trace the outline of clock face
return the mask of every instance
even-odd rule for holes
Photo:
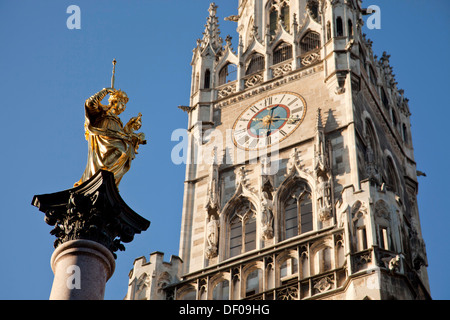
[[[276,144],[287,138],[301,123],[306,113],[306,102],[300,95],[289,92],[281,92],[266,97],[249,106],[239,117],[236,121],[233,127],[233,140],[235,145],[246,150],[255,150]]]

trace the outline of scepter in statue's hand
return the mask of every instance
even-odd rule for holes
[[[111,81],[111,87],[114,91],[115,75],[115,66],[117,62],[115,58],[114,58],[112,62],[113,66],[112,76]]]

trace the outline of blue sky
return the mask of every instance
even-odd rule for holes
[[[1,256],[0,271],[0,299],[48,299],[53,279],[50,263],[54,238],[49,233],[52,228],[45,224],[42,213],[30,205],[33,195],[68,189],[80,178],[86,164],[87,143],[84,139],[84,100],[110,83],[112,58],[117,58],[116,87],[126,91],[131,100],[121,118],[125,121],[141,112],[143,116],[143,130],[149,143],[141,147],[131,169],[120,183],[121,197],[137,212],[152,222],[151,227],[126,246],[126,252],[119,252],[115,273],[106,286],[106,299],[122,299],[126,295],[128,274],[135,258],[157,251],[165,252],[165,260],[178,253],[185,166],[172,164],[170,154],[176,143],[170,140],[173,130],[187,127],[187,116],[176,106],[189,104],[192,50],[203,33],[210,0],[153,0],[111,1],[63,0],[27,1],[0,0],[0,68],[1,124],[0,191],[1,208],[0,241]],[[447,167],[450,155],[448,135],[449,103],[447,99],[450,43],[450,3],[446,0],[365,0],[364,5],[378,4],[382,11],[381,30],[370,30],[365,27],[365,32],[373,42],[374,53],[379,56],[387,50],[399,86],[410,100],[412,131],[417,167],[428,175],[420,178],[418,200],[423,234],[427,247],[431,288],[433,299],[450,299],[450,276],[446,269],[450,259],[449,241],[450,211],[447,205],[450,177]],[[237,38],[235,23],[222,20],[227,16],[237,13],[237,1],[217,0],[222,37],[231,34],[235,45]],[[66,27],[67,7],[74,4],[81,8],[81,30],[70,30]]]

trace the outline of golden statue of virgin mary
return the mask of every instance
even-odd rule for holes
[[[88,142],[88,156],[86,168],[81,178],[74,186],[78,186],[89,179],[99,170],[111,171],[114,175],[116,184],[118,186],[123,176],[130,168],[132,159],[134,159],[140,144],[146,144],[144,133],[134,133],[141,128],[141,113],[136,117],[131,118],[124,127],[119,116],[126,108],[126,104],[129,99],[125,92],[111,88],[104,88],[85,101],[85,135]],[[101,101],[109,94],[109,105],[102,105]],[[114,83],[114,72],[113,74],[112,87]]]

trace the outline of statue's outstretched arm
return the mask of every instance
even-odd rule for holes
[[[89,108],[95,108],[102,105],[99,103],[102,101],[105,96],[109,94],[114,92],[114,89],[110,88],[105,88],[103,89],[92,96],[86,100],[86,106]]]

